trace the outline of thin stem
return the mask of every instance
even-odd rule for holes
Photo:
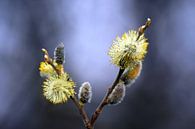
[[[93,127],[97,119],[102,112],[105,105],[106,106],[108,103],[108,98],[109,96],[112,92],[119,81],[121,76],[124,71],[124,69],[119,69],[118,75],[117,76],[114,82],[111,87],[112,88],[109,88],[107,93],[100,104],[99,105],[96,109],[91,118],[91,126]]]
[[[79,102],[76,97],[72,96],[71,97],[71,98],[75,105],[78,109],[80,113],[81,117],[82,116],[84,124],[87,129],[92,129],[92,127],[90,123],[90,121],[84,109],[84,107],[79,104]]]
[[[53,63],[52,57],[51,59],[46,49],[43,48],[42,50],[44,53],[44,59],[47,63],[51,65],[58,75],[61,75],[62,73],[62,71],[58,70]]]

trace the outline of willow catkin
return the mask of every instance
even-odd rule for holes
[[[55,48],[54,53],[54,58],[55,62],[59,64],[63,64],[65,62],[64,51],[64,45],[65,44],[61,43]]]
[[[110,95],[109,94],[108,101],[110,105],[116,105],[120,103],[121,103],[125,96],[126,88],[124,84],[125,83],[121,81],[121,82],[118,83]]]
[[[92,92],[91,87],[89,82],[84,82],[81,86],[79,90],[78,99],[79,97],[80,102],[85,103],[90,103],[92,98]]]

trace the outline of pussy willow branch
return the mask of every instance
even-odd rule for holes
[[[92,128],[89,117],[88,116],[84,109],[84,106],[81,106],[78,100],[75,96],[72,96],[70,97],[73,102],[79,111],[79,112],[82,117],[84,124],[87,129],[92,129]],[[44,49],[41,50],[45,53],[45,54],[44,58],[46,62],[52,66],[58,75],[61,75],[63,71],[60,70],[56,68],[56,66],[54,65],[52,60],[49,56],[48,52]]]
[[[80,113],[80,114],[82,117],[84,124],[87,129],[93,129],[95,123],[97,119],[102,112],[104,107],[108,104],[108,98],[109,96],[112,92],[116,86],[119,82],[120,78],[122,75],[125,69],[119,69],[119,71],[115,80],[111,87],[109,88],[105,96],[99,105],[96,109],[91,118],[90,120],[86,112],[85,111],[83,106],[81,105],[80,104],[78,100],[75,96],[72,96],[70,97],[75,105],[78,109]],[[58,75],[61,75],[63,71],[57,69],[53,63],[52,59],[49,56],[46,50],[44,49],[41,50],[45,53],[44,59],[45,57],[45,61],[49,63],[54,69]],[[139,27],[138,32],[138,36],[137,41],[139,38],[150,25],[151,23],[151,19],[148,18],[146,22],[143,26]]]
[[[93,127],[97,119],[102,112],[105,105],[106,106],[108,103],[108,98],[109,96],[112,92],[116,86],[120,79],[120,78],[124,71],[124,69],[119,69],[118,75],[117,76],[114,82],[111,87],[111,88],[108,89],[108,91],[103,99],[99,105],[96,109],[92,116],[90,122],[91,120],[91,126]],[[143,26],[139,27],[138,32],[138,36],[137,41],[139,38],[150,25],[151,24],[151,20],[149,17],[146,22]]]

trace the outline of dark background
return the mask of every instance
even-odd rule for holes
[[[112,83],[116,75],[118,68],[111,64],[107,55],[108,49],[117,35],[121,36],[122,34],[130,29],[136,29],[145,22],[147,17],[152,18],[152,26],[146,31],[146,35],[150,43],[148,53],[144,62],[142,73],[140,77],[133,86],[127,89],[127,93],[125,99],[120,105],[106,107],[103,113],[96,123],[96,129],[195,129],[195,0],[189,0],[103,0],[24,0],[0,0],[0,129],[83,129],[84,127],[78,112],[71,101],[61,105],[52,105],[43,97],[41,85],[43,80],[40,78],[38,68],[39,62],[43,60],[43,55],[40,48],[46,48],[52,56],[54,49],[58,43],[63,42],[65,46],[66,60],[65,69],[77,84],[77,89],[85,81],[89,81],[93,88],[93,96],[92,103],[85,106],[88,114],[92,113],[104,95],[108,86]]]

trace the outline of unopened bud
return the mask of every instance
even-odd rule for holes
[[[80,102],[85,103],[90,103],[92,98],[92,92],[91,87],[89,82],[84,82],[80,88],[79,91],[78,97],[80,101]]]
[[[61,43],[55,48],[54,53],[54,58],[55,62],[59,64],[63,64],[65,62],[64,59],[64,45],[65,44]]]
[[[142,62],[141,61],[132,68],[131,67],[127,68],[121,78],[121,79],[124,83],[126,86],[131,86],[139,76],[141,72],[142,68]]]
[[[116,105],[122,102],[123,99],[125,95],[126,88],[124,84],[124,82],[119,82],[116,86],[112,92],[109,96],[108,99],[108,103],[112,105]]]

